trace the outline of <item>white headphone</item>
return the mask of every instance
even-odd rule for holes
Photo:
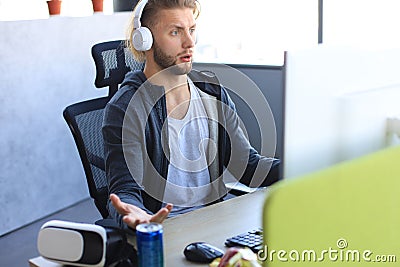
[[[141,21],[140,23],[142,13],[146,4],[148,3],[148,0],[141,0],[137,5],[135,12],[133,23],[135,29],[132,35],[132,39],[133,47],[138,51],[146,51],[151,49],[153,43],[153,39],[152,34],[149,28],[145,27],[141,27]]]

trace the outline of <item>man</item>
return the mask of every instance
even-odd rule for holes
[[[148,222],[162,222],[166,217],[187,212],[221,200],[227,191],[222,179],[223,172],[227,169],[241,182],[254,185],[253,178],[259,181],[254,184],[261,186],[270,185],[278,179],[278,170],[279,160],[263,157],[252,148],[239,125],[240,121],[235,111],[234,105],[223,87],[219,84],[216,78],[192,70],[192,65],[196,34],[196,19],[199,14],[198,3],[194,0],[151,0],[139,2],[134,11],[129,36],[129,47],[138,60],[146,60],[143,71],[128,73],[121,87],[106,107],[103,128],[107,176],[109,185],[110,201],[108,207],[110,214],[123,227],[135,228],[138,224]],[[149,29],[152,39],[151,46],[144,49],[135,46],[135,31],[145,27]]]

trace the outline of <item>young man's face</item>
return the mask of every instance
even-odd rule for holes
[[[161,70],[177,65],[178,72],[181,74],[186,74],[191,71],[195,40],[195,32],[196,24],[192,9],[188,8],[179,9],[161,10],[158,14],[158,19],[159,21],[152,31],[154,41],[152,49],[153,53],[154,62],[159,66]]]

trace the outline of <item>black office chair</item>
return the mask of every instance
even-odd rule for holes
[[[72,133],[79,153],[84,170],[90,195],[103,218],[108,217],[107,205],[108,195],[107,181],[105,172],[103,139],[101,130],[103,118],[104,108],[109,100],[115,93],[118,89],[120,84],[123,80],[126,73],[132,70],[139,70],[143,68],[143,64],[136,61],[128,49],[124,46],[124,41],[119,40],[96,44],[92,48],[92,54],[96,68],[95,86],[98,88],[109,87],[109,91],[108,96],[81,102],[73,104],[65,108],[63,115]]]

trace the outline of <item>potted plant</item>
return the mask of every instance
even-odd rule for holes
[[[48,8],[49,10],[49,14],[52,15],[60,15],[61,10],[61,6],[62,2],[61,0],[49,0],[51,1],[47,1]]]
[[[95,12],[103,12],[103,0],[92,0],[93,10]]]

